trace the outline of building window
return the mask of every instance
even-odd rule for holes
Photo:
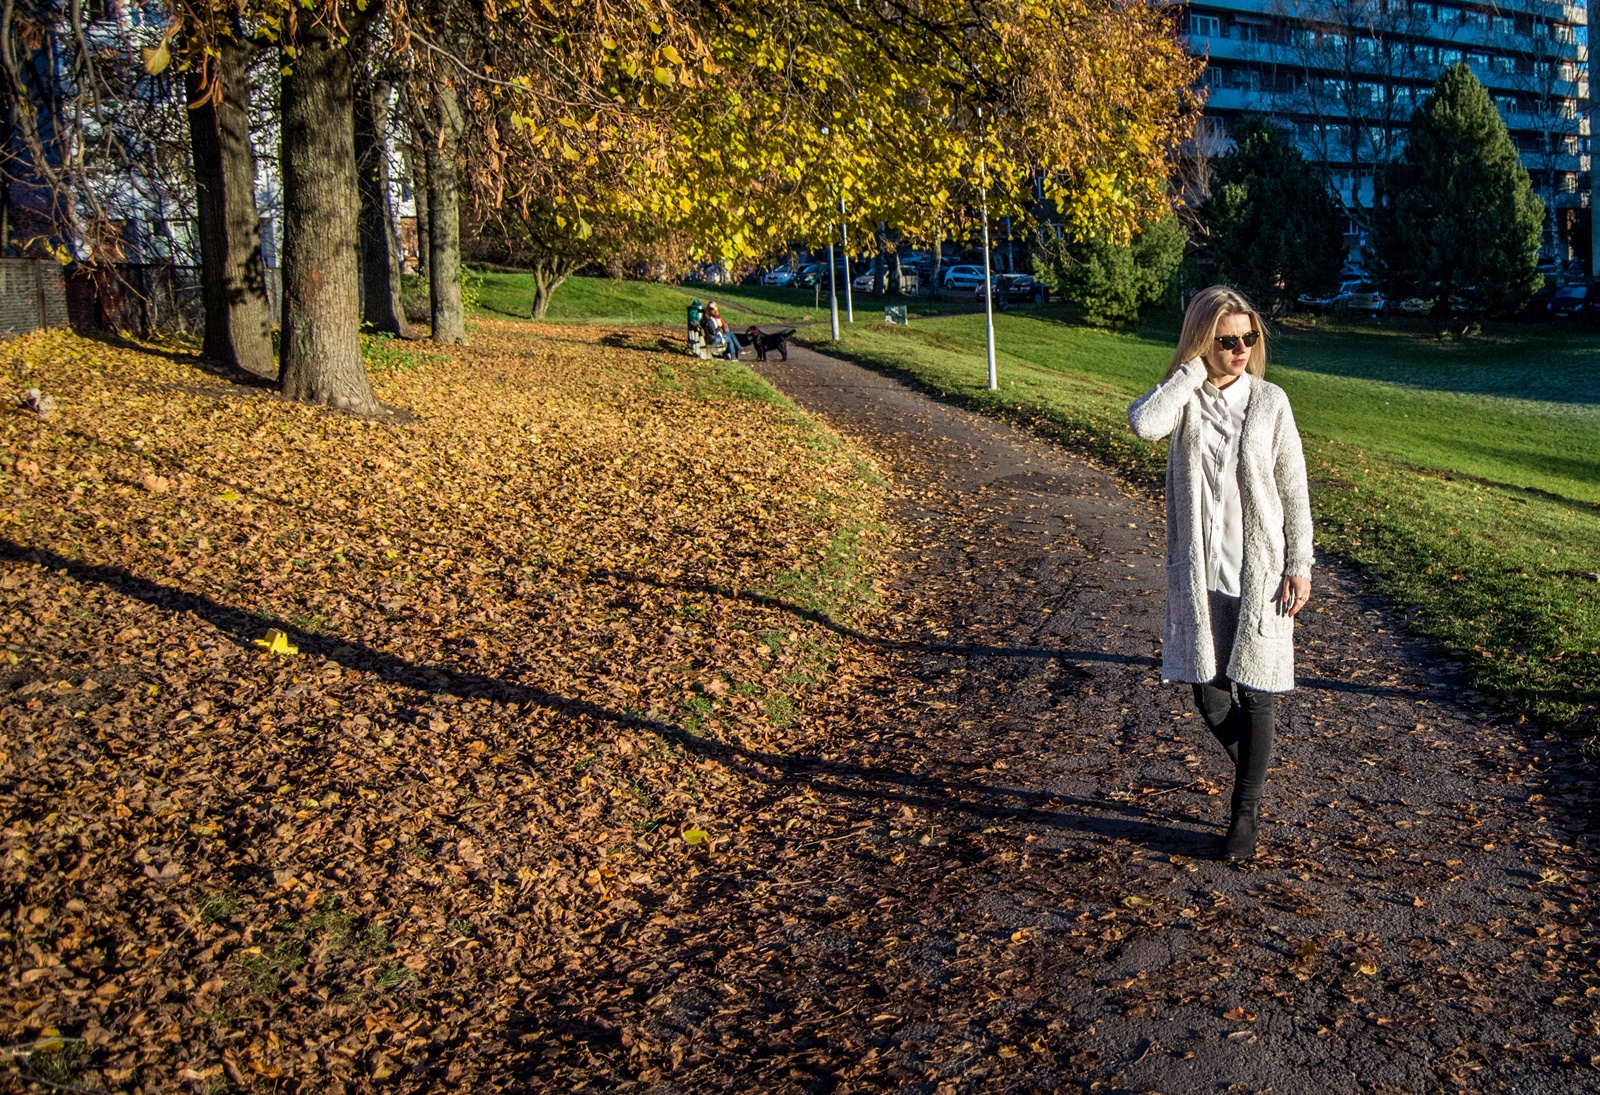
[[[1253,24],[1236,24],[1234,28],[1240,40],[1251,43],[1255,43],[1260,41],[1260,28]]]
[[[1464,26],[1482,29],[1486,29],[1488,25],[1488,16],[1483,12],[1472,10],[1464,10],[1461,14],[1461,21]]]
[[[1566,44],[1571,44],[1575,42],[1575,32],[1573,26],[1565,24],[1553,24],[1554,37],[1558,42]]]
[[[1462,53],[1460,50],[1448,48],[1440,48],[1437,55],[1439,65],[1447,67],[1460,64],[1462,60]]]
[[[1497,110],[1503,115],[1508,115],[1517,113],[1518,104],[1515,98],[1504,96],[1495,96],[1494,101]]]
[[[1197,37],[1221,37],[1220,18],[1216,16],[1196,14],[1189,14],[1189,35]]]
[[[1560,101],[1559,112],[1560,117],[1570,120],[1574,120],[1578,117],[1577,106],[1577,101],[1569,99],[1565,99]]]
[[[1224,83],[1222,70],[1214,66],[1208,66],[1203,70],[1202,81],[1205,87],[1215,90],[1222,87]]]
[[[1324,33],[1321,36],[1321,44],[1323,49],[1331,51],[1337,51],[1342,50],[1345,44],[1345,40],[1344,36],[1338,34]]]
[[[1235,68],[1232,72],[1232,80],[1234,86],[1250,90],[1259,90],[1260,82],[1260,74],[1258,70],[1253,69]]]
[[[1564,193],[1575,193],[1577,189],[1577,176],[1573,173],[1561,173],[1561,188]]]
[[[1557,76],[1561,81],[1571,82],[1577,80],[1577,72],[1574,66],[1569,63],[1562,63],[1557,70]]]
[[[1488,66],[1488,56],[1480,53],[1467,53],[1465,56],[1466,63],[1480,71],[1486,70]]]
[[[1433,47],[1425,44],[1412,44],[1412,58],[1414,62],[1424,65],[1433,65],[1435,57],[1435,52]]]
[[[1452,24],[1460,21],[1461,9],[1450,7],[1444,5],[1440,5],[1436,8],[1438,21],[1447,24]]]
[[[1410,11],[1413,18],[1422,20],[1431,21],[1433,18],[1433,8],[1431,4],[1413,2],[1410,6]]]
[[[1491,20],[1491,31],[1498,36],[1510,36],[1515,34],[1515,21],[1512,17],[1494,16]]]
[[[1509,56],[1497,55],[1492,58],[1492,68],[1495,73],[1502,74],[1511,74],[1515,72],[1515,60]]]

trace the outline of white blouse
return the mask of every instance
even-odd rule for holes
[[[1208,589],[1235,597],[1240,596],[1240,581],[1243,555],[1242,508],[1237,473],[1239,442],[1250,392],[1250,375],[1245,373],[1223,389],[1216,388],[1208,378],[1198,390],[1203,425],[1202,442],[1205,481],[1202,501],[1202,526]]]

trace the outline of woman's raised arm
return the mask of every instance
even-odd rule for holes
[[[1203,361],[1197,357],[1181,365],[1174,373],[1132,404],[1128,410],[1128,421],[1133,433],[1144,440],[1159,440],[1169,435],[1178,425],[1190,397],[1206,379],[1206,371]]]

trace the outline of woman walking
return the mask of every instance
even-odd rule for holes
[[[1293,620],[1310,598],[1313,533],[1303,452],[1286,393],[1265,380],[1266,346],[1260,317],[1242,294],[1222,285],[1200,291],[1188,306],[1173,363],[1162,382],[1128,408],[1132,432],[1148,441],[1169,438],[1166,486],[1167,542],[1167,601],[1163,640],[1163,679],[1191,682],[1198,710],[1235,765],[1230,824],[1221,854],[1230,862],[1241,862],[1255,854],[1260,803],[1273,743],[1276,694],[1293,689]]]

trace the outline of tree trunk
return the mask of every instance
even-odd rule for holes
[[[9,155],[0,157],[0,258],[11,257],[12,226],[11,199],[12,178],[8,166],[10,159]],[[13,96],[9,93],[0,98],[0,132],[0,149],[11,150],[15,139],[14,102]]]
[[[410,176],[416,235],[418,259],[416,274],[420,277],[427,277],[430,266],[429,229],[427,214],[427,195],[428,187],[425,157],[418,142],[425,139],[417,126],[413,113],[412,140],[404,152],[406,167]]]
[[[202,271],[202,295],[205,313],[204,355],[215,362],[269,379],[277,373],[271,341],[272,317],[261,251],[260,222],[255,200],[256,175],[249,129],[248,104],[248,71],[251,49],[243,43],[242,32],[218,38],[219,56],[212,59],[212,73],[220,82],[220,87],[206,87],[203,72],[192,70],[185,77],[192,154],[196,181],[196,207]]]
[[[930,284],[927,288],[927,294],[935,299],[939,296],[942,260],[942,231],[936,228],[934,234],[932,249]]]
[[[897,246],[893,254],[893,296],[904,297],[904,270],[901,255]]]
[[[548,267],[536,264],[533,270],[536,288],[536,293],[531,317],[537,321],[546,318],[549,305],[554,293],[569,275],[567,271],[559,266]]]
[[[434,341],[449,344],[466,344],[460,286],[459,194],[455,152],[462,122],[455,90],[442,82],[435,90],[437,131],[427,142],[428,195],[430,244],[430,292]]]
[[[400,269],[391,211],[387,132],[390,86],[386,81],[375,81],[368,85],[358,86],[354,104],[355,146],[357,150],[362,322],[375,332],[408,339],[414,337],[400,302]]]
[[[283,320],[280,386],[285,397],[363,414],[381,413],[365,372],[359,337],[357,246],[358,199],[353,131],[353,66],[350,52],[333,41],[324,29],[313,26],[300,33],[295,56],[283,60],[291,69],[281,86],[281,154],[284,191]]]

